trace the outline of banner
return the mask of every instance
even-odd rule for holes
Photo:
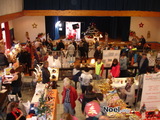
[[[110,67],[112,64],[113,59],[115,59],[115,58],[119,61],[120,54],[120,50],[103,50],[103,58],[104,66],[106,67]]]
[[[143,83],[143,88],[142,95],[141,104],[140,109],[142,105],[143,106],[144,103],[146,107],[147,112],[148,110],[152,110],[159,109],[160,107],[160,74],[156,73],[158,74],[147,74],[149,75],[145,74],[144,76]]]

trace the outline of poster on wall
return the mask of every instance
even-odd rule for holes
[[[144,75],[143,84],[143,89],[141,101],[141,107],[144,103],[146,107],[146,111],[147,109],[148,111],[151,110],[160,109],[160,81],[159,77],[160,79],[160,74],[156,73],[158,74],[146,74]]]
[[[66,22],[66,39],[69,40],[80,40],[80,35],[81,27],[81,23],[79,22]]]
[[[120,54],[120,50],[103,50],[103,60],[105,67],[110,67],[112,64],[113,59],[115,59],[115,58],[119,61]]]

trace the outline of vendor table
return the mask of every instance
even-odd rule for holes
[[[56,117],[57,113],[57,108],[56,110],[57,104],[61,103],[59,101],[58,93],[57,89],[54,89],[52,90],[54,94],[53,94],[52,98],[53,96],[55,98],[53,112],[52,110],[53,114],[53,120],[56,120],[57,116]]]
[[[114,78],[114,82],[110,85],[114,88],[125,88],[127,79],[127,77],[125,78]],[[139,82],[137,80],[133,81],[135,82],[135,89],[138,89]]]
[[[38,83],[37,83],[34,96],[33,97],[31,102],[32,104],[36,103],[34,104],[38,103],[41,96],[42,91],[45,91],[45,96],[47,96],[53,99],[53,103],[50,103],[54,106],[50,106],[50,107],[52,114],[53,119],[51,120],[56,120],[57,110],[57,104],[59,104],[59,100],[58,93],[57,89],[46,89],[46,84]],[[31,119],[26,119],[29,120]],[[47,102],[46,104],[48,104]]]

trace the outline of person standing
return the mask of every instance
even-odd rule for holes
[[[125,102],[130,106],[128,107],[132,107],[135,101],[135,89],[134,78],[128,78],[127,83],[125,87],[125,88],[120,89],[121,93],[125,95],[126,95],[126,97]]]
[[[68,78],[64,78],[64,85],[63,90],[61,94],[62,94],[62,103],[64,107],[64,112],[67,113],[68,113],[74,116],[75,112],[75,108],[76,104],[75,101],[76,101],[78,96],[77,93],[76,89],[75,88],[71,86],[71,80]]]
[[[95,51],[99,45],[99,40],[98,42],[97,38],[94,38],[95,42]]]
[[[121,57],[120,58],[120,76],[123,77],[127,77],[127,72],[128,74],[127,67],[128,60],[125,53],[122,53]]]
[[[140,42],[143,47],[144,47],[144,46],[146,42],[146,41],[143,35],[141,35]]]
[[[17,71],[17,72],[13,69],[11,69],[10,72],[11,73],[13,77],[11,79],[5,78],[5,81],[12,82],[11,85],[12,89],[12,93],[13,95],[17,95],[18,93],[18,97],[21,99],[22,96],[21,91],[22,82],[21,79],[21,73]]]
[[[102,77],[104,69],[104,65],[102,61],[102,59],[98,59],[95,64],[95,68],[96,80],[100,80],[101,76]]]
[[[85,55],[83,43],[81,40],[78,46],[78,48],[80,55],[81,61],[85,56]]]
[[[69,43],[67,50],[68,50],[68,54],[71,58],[72,57],[74,56],[75,48],[73,44],[72,43],[71,41],[70,44]]]
[[[50,81],[50,71],[48,69],[49,64],[48,61],[46,61],[43,63],[42,72],[42,82],[43,84],[51,82]]]
[[[80,65],[76,65],[74,69],[73,70],[73,78],[72,78],[75,83],[75,89],[77,89],[77,83],[79,80],[79,78],[81,75]]]
[[[75,40],[72,41],[72,42],[75,48],[74,57],[76,57],[77,49],[77,44]]]
[[[50,51],[47,59],[49,65],[47,66],[52,67],[53,67],[54,58],[52,52],[53,51]]]
[[[83,44],[85,53],[85,57],[88,59],[89,46],[89,43],[85,40],[83,40]]]
[[[93,100],[97,100],[96,94],[97,93],[93,92],[93,86],[91,85],[89,85],[86,90],[86,94],[85,92],[83,99],[82,100],[82,109],[81,107],[83,114],[84,112],[84,110],[87,103],[93,101]]]
[[[102,59],[102,53],[101,48],[102,47],[98,46],[94,54],[94,57],[97,62],[98,57],[99,58]]]
[[[87,86],[89,86],[91,81],[93,78],[91,74],[89,73],[89,69],[90,68],[86,67],[85,66],[84,71],[79,78],[79,80],[81,84],[82,93],[83,95],[86,91]]]
[[[148,71],[147,70],[149,63],[146,53],[142,53],[142,57],[141,58],[138,62],[138,66],[139,74],[144,74]]]
[[[111,71],[110,72],[113,78],[114,77],[119,77],[120,73],[120,67],[119,63],[117,59],[114,59],[111,66]]]
[[[55,50],[60,50],[65,49],[65,46],[62,40],[61,39],[57,46],[57,49]]]

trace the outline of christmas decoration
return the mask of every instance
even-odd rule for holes
[[[33,28],[37,28],[38,25],[35,23],[33,23],[32,26]]]
[[[45,97],[44,94],[44,92],[39,99],[39,104],[37,108],[37,113],[39,117],[44,116],[42,117],[46,117],[46,114],[51,112],[50,108],[46,103]]]
[[[142,27],[143,29],[144,24],[141,22],[139,25],[140,29]]]

